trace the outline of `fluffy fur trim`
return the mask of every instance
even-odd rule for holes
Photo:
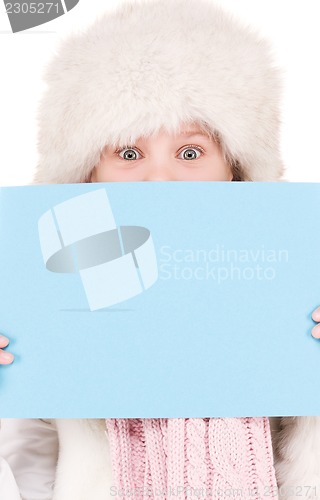
[[[242,24],[208,0],[132,0],[123,3],[114,11],[107,12],[83,33],[73,35],[61,44],[57,54],[48,65],[45,76],[48,87],[40,105],[38,120],[39,127],[38,144],[40,159],[34,181],[38,183],[74,183],[84,181],[98,161],[105,145],[131,145],[137,138],[155,133],[162,127],[171,133],[178,132],[180,124],[195,121],[203,123],[212,131],[218,133],[225,151],[229,157],[239,162],[247,178],[256,181],[277,181],[284,172],[279,153],[279,101],[281,89],[279,73],[272,60],[269,44],[250,28]]]
[[[279,499],[284,500],[297,500],[302,498],[305,500],[320,500],[320,417],[316,416],[306,416],[304,417],[282,417],[281,422],[281,429],[278,435],[275,445],[275,452],[276,456],[275,465],[277,480],[279,488]]]
[[[57,419],[55,422],[58,433],[59,443],[59,457],[57,466],[53,500],[108,500],[116,497],[112,493],[112,472],[109,441],[105,429],[105,421],[101,419]]]

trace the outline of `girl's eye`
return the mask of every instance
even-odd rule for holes
[[[193,146],[188,146],[188,147],[183,149],[179,155],[179,159],[180,157],[180,156],[183,152],[183,158],[181,159],[190,160],[194,160],[200,157],[203,152],[203,150],[198,147],[197,148]],[[200,154],[197,156],[196,152]]]
[[[194,160],[200,157],[205,152],[201,148],[197,146],[197,147],[191,145],[184,148],[179,154],[178,158],[189,160]],[[130,161],[140,159],[142,156],[136,148],[132,148],[126,147],[128,148],[118,149],[115,153],[120,155],[122,159]],[[181,158],[181,154],[184,156]]]
[[[122,158],[130,161],[135,160],[140,158],[137,158],[137,153],[141,156],[139,152],[136,149],[132,148],[122,148],[124,149],[117,150],[116,153],[119,154],[120,154],[121,158]],[[124,152],[123,156],[122,157],[121,153]]]

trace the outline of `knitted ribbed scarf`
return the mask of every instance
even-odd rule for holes
[[[107,419],[106,424],[110,445],[113,475],[113,487],[112,496],[124,500],[129,497],[136,499],[155,498],[178,500],[236,497],[253,500],[270,498],[277,499],[277,486],[274,467],[269,421],[267,417],[255,418],[198,418],[142,419]]]

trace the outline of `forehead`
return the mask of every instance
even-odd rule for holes
[[[194,122],[185,122],[180,123],[179,127],[179,131],[183,133],[191,130],[193,131],[197,131],[202,132],[200,131],[205,131],[205,127],[204,124],[202,124],[196,121],[192,121]]]
[[[207,136],[208,138],[209,134],[208,132],[205,128],[205,127],[196,122],[191,122],[193,123],[184,123],[180,124],[179,129],[172,135],[181,136],[187,136],[199,134],[200,135]]]

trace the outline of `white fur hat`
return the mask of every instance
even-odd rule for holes
[[[171,132],[177,132],[182,122],[202,122],[209,130],[217,134],[228,157],[241,165],[245,178],[254,181],[276,181],[283,175],[283,167],[279,153],[279,101],[281,89],[279,73],[272,60],[268,43],[249,27],[243,25],[208,0],[131,0],[120,5],[115,11],[107,12],[83,33],[77,34],[64,41],[46,71],[47,90],[40,105],[38,146],[40,158],[34,181],[38,183],[75,183],[87,180],[105,145],[131,145],[140,137],[155,133],[162,127]]]

